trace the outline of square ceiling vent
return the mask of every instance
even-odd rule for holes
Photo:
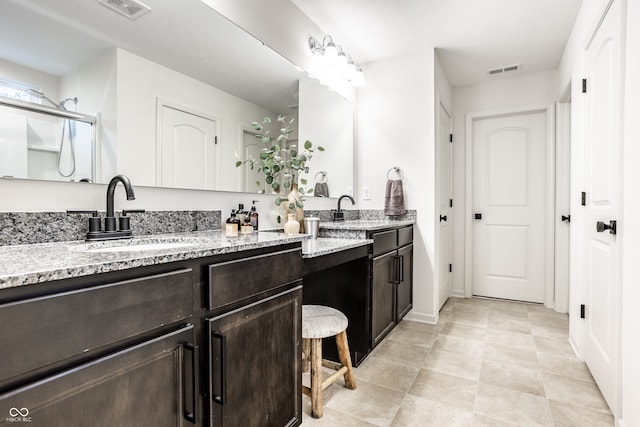
[[[147,6],[139,1],[135,0],[98,0],[99,3],[116,12],[132,20],[136,19],[152,10]]]

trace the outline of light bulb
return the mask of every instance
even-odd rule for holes
[[[328,43],[324,50],[324,57],[325,57],[330,61],[334,61],[338,54],[337,49],[334,43],[331,41],[332,42],[328,42]]]
[[[351,80],[351,84],[356,87],[361,87],[366,85],[364,74],[361,68],[356,71],[356,72]]]

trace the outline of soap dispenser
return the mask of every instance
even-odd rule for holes
[[[236,217],[236,211],[232,209],[230,217],[226,220],[225,235],[228,237],[237,237],[239,232],[240,226],[240,221]]]
[[[249,216],[249,220],[254,230],[254,231],[258,231],[259,214],[258,213],[256,209],[255,203],[259,201],[253,200],[252,203],[253,203],[251,209]]]

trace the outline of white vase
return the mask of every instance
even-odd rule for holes
[[[300,224],[296,219],[296,214],[294,213],[290,213],[292,214],[288,214],[288,219],[286,223],[284,225],[284,230],[285,234],[290,235],[298,234],[300,230]]]

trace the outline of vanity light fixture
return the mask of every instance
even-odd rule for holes
[[[355,62],[350,55],[345,52],[340,45],[336,45],[331,36],[327,34],[321,43],[313,37],[309,37],[309,47],[312,53],[322,57],[325,62],[336,72],[356,87],[365,86],[364,74],[361,67],[357,66]]]

